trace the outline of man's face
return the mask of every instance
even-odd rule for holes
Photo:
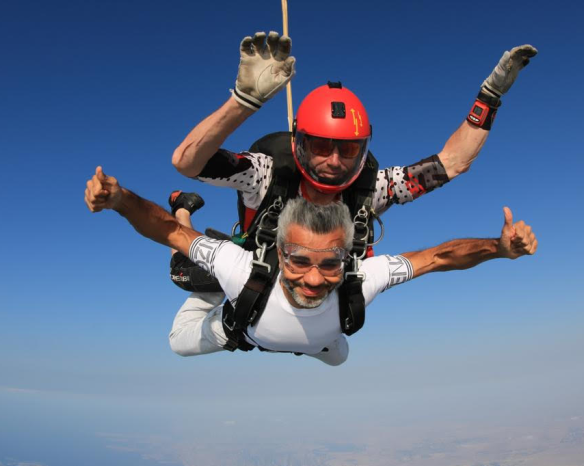
[[[344,251],[345,234],[342,228],[326,234],[316,234],[296,224],[291,224],[288,230],[285,243],[291,246],[278,251],[282,275],[281,280],[285,295],[290,303],[296,307],[305,308],[314,308],[319,306],[335,288],[341,284],[343,279],[343,269],[339,265],[339,257],[345,257],[338,251]],[[293,256],[289,255],[291,249]]]
[[[307,135],[304,140],[304,147],[308,160],[309,168],[320,180],[326,184],[337,185],[346,182],[350,175],[354,171],[356,164],[360,162],[360,157],[347,157],[342,155],[343,148],[336,144],[332,144],[327,150],[318,150],[319,147],[312,148],[319,143],[319,138],[313,138],[313,140]],[[326,154],[330,151],[330,154]]]

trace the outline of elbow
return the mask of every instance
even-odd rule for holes
[[[173,152],[172,163],[178,172],[187,177],[192,178],[198,176],[201,170],[200,168],[197,168],[198,163],[195,163],[196,161],[197,154],[193,152],[191,155],[192,148],[188,155],[187,152],[191,146],[185,146],[181,145]]]
[[[171,333],[169,337],[169,341],[170,347],[172,351],[180,356],[185,357],[192,356],[196,354],[192,349],[186,348],[181,342],[177,335]]]
[[[172,157],[172,165],[178,170],[180,170],[182,159],[183,151],[181,147],[179,147],[174,150]]]
[[[185,156],[185,150],[181,145],[173,152],[172,159],[172,164],[178,172],[186,176],[190,176],[185,173],[188,167],[186,163]]]
[[[469,154],[463,154],[459,152],[455,152],[444,150],[437,155],[444,168],[449,179],[450,180],[470,170],[471,166],[478,154],[478,152]]]
[[[470,162],[469,164],[460,165],[453,167],[449,167],[446,171],[449,180],[451,180],[456,177],[460,175],[469,171],[471,166]]]

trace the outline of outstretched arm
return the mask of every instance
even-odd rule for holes
[[[514,223],[511,210],[505,206],[504,210],[505,222],[499,239],[462,239],[450,241],[422,251],[401,254],[410,260],[414,271],[413,279],[427,273],[444,271],[468,269],[488,260],[499,258],[515,259],[526,254],[533,254],[537,251],[538,242],[531,228],[522,221]]]
[[[255,112],[237,102],[232,95],[224,105],[197,125],[187,136],[183,142],[175,149],[172,159],[173,166],[182,174],[188,177],[195,177],[199,175],[207,163],[218,150],[227,138],[231,134]]]
[[[262,32],[257,33],[252,37],[245,37],[240,46],[240,63],[235,88],[231,98],[219,109],[196,126],[173,153],[172,162],[180,173],[191,178],[198,175],[227,138],[233,132],[268,100],[285,87],[294,75],[295,58],[290,56],[291,44],[290,38],[271,31],[268,36]]]
[[[478,155],[486,140],[497,110],[501,104],[500,97],[510,89],[520,71],[528,64],[531,58],[537,54],[537,50],[530,45],[524,45],[505,52],[491,74],[483,83],[476,101],[473,105],[467,119],[448,140],[442,150],[438,155],[446,170],[447,176],[451,179],[469,170],[471,165]]]
[[[490,131],[474,126],[465,120],[458,129],[450,136],[442,150],[438,155],[446,171],[449,181],[457,176],[469,170],[471,165],[475,160],[486,141]]]
[[[171,215],[161,207],[120,186],[116,178],[105,175],[101,167],[97,167],[95,174],[87,183],[85,194],[85,201],[90,211],[97,212],[107,209],[114,210],[127,219],[134,228],[142,235],[154,241],[170,247],[179,251],[188,257],[190,244],[196,238],[202,235],[198,232],[183,226]]]

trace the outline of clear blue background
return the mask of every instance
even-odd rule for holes
[[[295,107],[312,88],[335,79],[361,96],[375,129],[372,147],[382,166],[404,165],[438,152],[465,117],[481,83],[506,49],[529,42],[540,50],[505,98],[490,138],[469,173],[413,204],[393,207],[384,217],[387,233],[377,252],[397,253],[430,246],[455,237],[496,237],[501,229],[504,204],[533,226],[541,244],[537,255],[514,261],[493,261],[470,271],[431,275],[384,293],[369,310],[366,328],[350,339],[351,356],[345,365],[331,369],[317,361],[286,355],[227,353],[184,359],[170,352],[166,339],[174,314],[187,295],[168,281],[168,250],[140,237],[115,213],[90,214],[83,202],[84,184],[99,164],[123,185],[163,205],[173,189],[198,190],[208,204],[194,219],[195,225],[229,231],[236,216],[234,192],[206,186],[180,176],[169,162],[173,151],[190,129],[227,99],[237,72],[239,40],[259,30],[281,30],[280,2],[36,1],[24,0],[0,5],[0,200],[2,208],[0,288],[0,464],[93,465],[215,464],[213,449],[196,457],[192,446],[228,444],[234,451],[252,439],[262,445],[293,440],[299,445],[340,441],[372,442],[385,431],[434,426],[438,431],[453,421],[471,433],[489,425],[500,426],[505,418],[524,423],[529,416],[572,418],[584,415],[582,243],[582,143],[583,7],[575,2],[481,2],[289,0],[290,30],[298,68],[292,91]],[[264,133],[287,129],[284,92],[246,122],[224,145],[233,151],[243,150]]]

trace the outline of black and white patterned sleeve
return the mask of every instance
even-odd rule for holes
[[[386,210],[394,204],[404,204],[412,201],[423,195],[432,191],[437,188],[442,186],[449,181],[446,171],[438,156],[434,156],[421,160],[415,164],[403,167],[391,167],[378,172],[376,187],[376,192],[374,202],[374,208],[378,214]]]
[[[264,154],[244,152],[239,154],[222,149],[220,149],[207,163],[197,178],[201,181],[215,186],[224,187],[229,187],[239,191],[253,203],[255,197],[259,197],[259,202],[265,194],[271,180],[272,158]]]

